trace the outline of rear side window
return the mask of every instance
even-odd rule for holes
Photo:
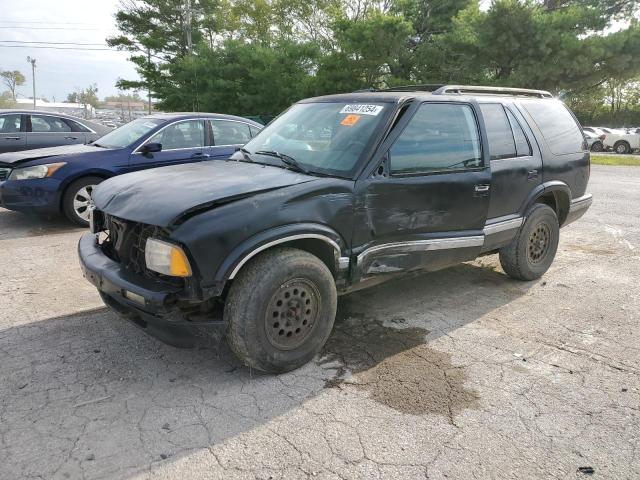
[[[437,171],[455,170],[482,167],[481,149],[476,120],[473,112],[469,105],[425,103],[421,106],[405,128],[389,151],[391,171],[395,175],[426,173]]]
[[[213,135],[214,145],[218,146],[231,145],[243,145],[251,139],[251,135],[249,125],[241,122],[222,120],[211,120],[210,122]]]
[[[581,152],[584,139],[578,125],[569,111],[561,102],[549,100],[534,102],[523,102],[522,104],[527,111],[531,116],[543,135],[552,153],[556,155],[560,155]]]
[[[90,132],[90,130],[86,127],[77,122],[73,121],[74,120],[65,119],[67,123],[71,126],[74,132]]]
[[[502,104],[481,104],[480,108],[482,112],[486,128],[491,160],[508,158],[512,158],[517,156],[513,133]]]
[[[513,114],[506,108],[507,115],[512,129],[516,147],[516,153],[518,157],[523,156],[528,156],[532,155],[531,147],[529,142],[521,126]]]
[[[249,125],[250,132],[251,136],[252,137],[256,136],[260,131],[261,129],[252,125]]]

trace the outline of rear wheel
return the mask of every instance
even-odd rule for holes
[[[84,177],[73,182],[66,190],[62,202],[62,208],[65,215],[69,220],[78,225],[85,227],[89,225],[89,208],[91,196],[94,187],[104,180],[99,177]]]
[[[552,208],[544,204],[535,204],[527,215],[525,222],[511,244],[499,250],[499,257],[503,269],[510,277],[521,280],[533,280],[542,276],[552,264],[556,254],[559,238],[559,224],[556,214]]]
[[[296,369],[311,360],[321,349],[330,335],[335,318],[337,303],[337,294],[333,277],[326,265],[318,258],[305,251],[291,248],[279,248],[264,253],[251,260],[236,277],[227,297],[224,314],[228,323],[227,342],[238,358],[247,366],[269,373],[279,373]]]
[[[615,143],[614,148],[615,152],[619,154],[626,154],[630,153],[631,149],[629,144],[625,141],[620,141]]]
[[[602,152],[604,149],[602,142],[594,142],[591,147],[591,151],[596,152]]]

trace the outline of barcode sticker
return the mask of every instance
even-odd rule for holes
[[[377,116],[383,109],[384,107],[379,105],[363,104],[349,104],[344,107],[339,113],[346,114],[357,114]]]

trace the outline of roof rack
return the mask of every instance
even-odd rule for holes
[[[433,92],[444,87],[444,84],[420,84],[418,85],[410,85],[396,86],[378,90],[377,91],[387,92],[402,91],[422,91]]]
[[[465,93],[474,94],[501,95],[524,96],[530,96],[542,98],[553,98],[553,95],[549,91],[517,88],[501,87],[477,86],[451,85],[444,85],[432,92],[432,93],[437,95],[444,94],[461,94]]]

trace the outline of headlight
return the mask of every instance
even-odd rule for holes
[[[67,162],[61,162],[57,163],[54,163],[14,169],[7,180],[16,180],[39,179],[52,176],[55,172],[64,166]]]
[[[181,277],[188,277],[192,275],[191,267],[184,251],[180,247],[170,243],[152,238],[148,238],[146,242],[145,253],[145,260],[147,268],[156,272],[166,275]]]

